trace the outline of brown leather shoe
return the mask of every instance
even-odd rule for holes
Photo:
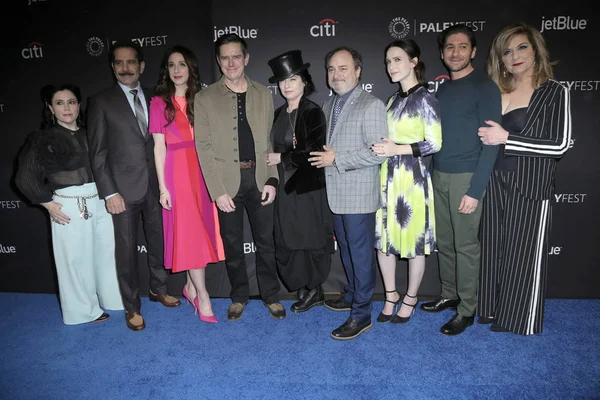
[[[134,331],[139,331],[144,329],[145,328],[145,324],[143,319],[139,312],[127,312],[126,310],[125,320],[126,318],[126,323],[128,328]]]
[[[151,291],[149,294],[149,300],[155,302],[160,302],[163,306],[168,307],[176,307],[181,305],[181,302],[176,298],[167,294],[153,294]]]

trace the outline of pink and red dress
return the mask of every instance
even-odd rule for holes
[[[201,171],[195,146],[193,127],[189,123],[186,113],[186,98],[177,96],[172,99],[176,110],[174,121],[167,125],[165,113],[166,104],[161,97],[152,97],[150,105],[150,124],[149,129],[151,133],[164,135],[166,146],[166,156],[164,170],[165,183],[171,198],[171,210],[162,209],[164,236],[164,251],[165,267],[175,272],[204,268],[207,264],[225,260],[223,245],[219,231],[219,226],[216,206],[211,200]]]

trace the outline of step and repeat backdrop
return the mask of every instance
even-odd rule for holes
[[[247,40],[250,56],[247,75],[271,89],[276,107],[284,103],[277,86],[267,83],[271,73],[267,60],[291,49],[301,49],[317,88],[311,99],[321,105],[333,93],[327,88],[324,55],[339,44],[353,47],[363,55],[362,87],[384,101],[399,88],[388,80],[384,64],[384,47],[395,38],[412,38],[421,46],[430,91],[435,92],[449,77],[438,55],[437,36],[446,27],[456,23],[465,23],[474,29],[478,43],[474,66],[483,70],[491,41],[499,30],[507,24],[522,21],[537,27],[545,37],[555,66],[555,77],[570,89],[573,133],[571,148],[558,165],[549,253],[548,298],[600,298],[600,277],[596,230],[600,223],[600,163],[596,160],[600,149],[599,121],[600,85],[597,68],[600,57],[593,47],[600,36],[600,19],[584,5],[577,2],[555,6],[541,0],[528,2],[503,1],[492,8],[473,0],[452,7],[440,0],[408,3],[373,0],[359,7],[351,7],[348,1],[332,0],[233,2],[183,0],[172,5],[165,2],[153,4],[141,0],[89,2],[66,0],[20,0],[13,11],[7,11],[6,19],[15,20],[17,28],[2,35],[2,57],[0,81],[0,127],[2,134],[0,159],[0,291],[50,293],[57,292],[47,214],[39,207],[29,205],[14,185],[16,158],[27,134],[39,127],[41,116],[40,90],[45,84],[69,82],[81,86],[84,99],[115,83],[108,60],[109,45],[116,40],[133,40],[144,49],[146,67],[141,79],[143,86],[156,85],[160,60],[165,50],[178,43],[195,51],[204,83],[211,84],[221,76],[212,50],[216,38],[225,33],[236,33]],[[211,296],[228,297],[230,289],[224,263],[207,266],[207,282]],[[436,255],[428,256],[426,274],[419,294],[426,296],[438,295],[440,287]],[[332,292],[343,291],[346,279],[337,251],[324,290]],[[246,222],[244,247],[253,296],[258,294],[255,272],[254,244]],[[405,290],[407,278],[406,260],[398,260],[398,290]],[[178,296],[185,280],[184,274],[173,274],[168,291]],[[147,294],[147,271],[141,268],[142,293]],[[146,261],[146,243],[139,241],[139,258]],[[383,287],[378,274],[376,293],[383,293]],[[282,294],[289,293],[282,285]]]

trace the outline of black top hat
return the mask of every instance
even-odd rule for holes
[[[288,78],[310,67],[310,63],[303,63],[301,52],[300,50],[292,50],[275,57],[268,61],[268,63],[274,73],[273,77],[269,78],[269,83],[274,83]]]

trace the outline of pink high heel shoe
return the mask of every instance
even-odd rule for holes
[[[187,291],[186,286],[184,286],[182,292],[182,293],[186,300],[186,303],[192,304],[194,308],[194,314],[195,316],[198,311],[198,308],[196,304],[191,300]]]
[[[218,323],[218,321],[215,315],[209,316],[204,316],[200,310],[198,297],[196,296],[194,300],[194,305],[197,310],[198,310],[199,314],[199,319],[204,322],[211,323]]]

